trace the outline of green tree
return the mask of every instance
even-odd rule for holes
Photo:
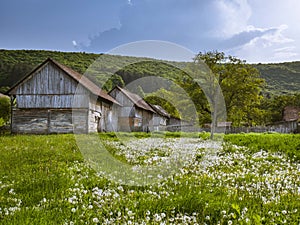
[[[147,94],[144,99],[149,103],[155,105],[159,105],[165,109],[170,115],[176,118],[181,118],[180,114],[177,109],[171,102],[172,101],[168,101],[168,99],[174,99],[174,93],[171,91],[166,90],[162,88],[153,93]]]
[[[211,114],[210,107],[208,99],[209,97],[204,93],[203,88],[198,85],[200,84],[198,83],[203,84],[202,80],[197,80],[192,77],[191,78],[191,74],[195,74],[199,72],[199,68],[195,64],[191,64],[186,68],[186,71],[180,71],[180,75],[178,79],[176,80],[176,84],[183,88],[188,95],[189,99],[192,101],[193,105],[196,109],[198,118],[194,118],[195,115],[188,115],[189,110],[185,110],[186,113],[187,111],[187,120],[195,120],[199,122],[199,125],[203,125],[205,123],[210,123],[211,121]],[[188,105],[192,102],[187,101],[186,97],[182,97],[177,100],[184,108],[188,109],[193,106]],[[178,93],[177,89],[174,90]],[[201,70],[200,68],[200,72],[204,72]]]
[[[143,89],[139,84],[136,88],[135,93],[141,97],[142,98],[146,97],[145,96],[145,93]]]
[[[269,98],[266,98],[263,100],[261,108],[266,111],[265,123],[272,123],[280,121],[283,119],[283,112],[285,107],[287,106],[291,106],[300,107],[300,93],[296,93],[298,94],[288,95],[279,95],[273,96]]]
[[[225,100],[227,113],[227,120],[232,121],[234,126],[246,125],[250,126],[255,125],[261,122],[264,112],[260,107],[260,104],[263,97],[260,90],[264,87],[264,80],[260,76],[259,71],[244,61],[232,56],[227,56],[223,53],[217,52],[200,53],[193,59],[195,64],[205,63],[214,75],[220,86]]]
[[[0,97],[0,126],[6,125],[9,121],[10,117],[10,99],[7,97]]]
[[[4,93],[3,94],[7,92],[10,88],[7,86],[1,86],[0,89],[0,93]]]
[[[102,88],[107,91],[109,91],[116,86],[124,87],[125,85],[124,81],[123,81],[122,77],[116,74],[115,74],[113,75],[112,75],[108,81],[107,80],[105,84],[104,84]]]

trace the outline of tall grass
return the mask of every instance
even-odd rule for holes
[[[66,173],[66,169],[73,161],[83,161],[83,160],[72,135],[51,135],[47,136],[29,135],[20,135],[16,136],[4,136],[0,137],[0,196],[11,196],[0,202],[0,206],[2,211],[9,206],[14,207],[15,203],[13,199],[21,199],[22,210],[16,210],[16,216],[0,218],[4,224],[8,223],[13,224],[31,224],[35,223],[43,224],[59,222],[61,218],[59,213],[61,206],[58,208],[58,204],[63,198],[64,191],[69,188],[71,179]],[[37,207],[43,199],[52,199],[47,211],[32,210]],[[8,214],[14,212],[12,207]],[[46,217],[48,222],[43,221]]]
[[[229,134],[225,136],[224,141],[240,146],[245,146],[249,148],[254,151],[258,151],[263,150],[271,152],[277,152],[286,154],[292,159],[300,160],[300,134],[290,134],[268,133],[262,133],[264,134],[256,133],[251,133],[249,134]]]

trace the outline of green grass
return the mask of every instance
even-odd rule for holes
[[[217,159],[208,159],[209,164],[203,168],[202,164],[205,154],[205,148],[198,148],[198,155],[190,165],[183,168],[183,171],[163,180],[159,184],[144,186],[133,186],[123,185],[110,181],[90,168],[84,161],[73,135],[34,135],[0,136],[0,224],[104,224],[125,224],[134,223],[159,224],[163,221],[175,224],[194,224],[196,220],[200,224],[252,224],[298,224],[300,216],[300,200],[299,191],[289,187],[300,187],[299,173],[297,169],[299,152],[299,135],[258,134],[225,135],[226,147],[217,153]],[[126,139],[134,138],[145,139],[161,138],[178,140],[178,137],[195,139],[200,136],[199,143],[205,143],[210,134],[205,133],[174,133],[165,132],[152,134],[138,133],[120,133],[116,135],[112,133],[99,134],[100,139],[110,145],[110,150],[114,155],[119,151],[115,146],[120,136]],[[126,155],[120,154],[120,159],[126,161]],[[232,146],[231,143],[242,146],[248,146],[240,148]],[[261,149],[265,150],[260,155]]]
[[[225,136],[224,141],[233,144],[240,146],[245,146],[249,148],[254,151],[260,151],[261,149],[272,152],[277,152],[286,154],[292,159],[300,160],[300,134],[289,134],[269,133],[265,133],[261,134],[257,133],[252,133],[248,134],[230,134]]]
[[[2,222],[14,224],[20,218],[26,225],[26,220],[36,222],[41,222],[47,218],[48,222],[53,221],[59,221],[58,209],[56,205],[63,197],[64,191],[69,187],[71,180],[66,174],[66,169],[73,161],[82,161],[81,155],[76,145],[74,138],[70,135],[57,135],[45,136],[23,135],[21,136],[4,136],[0,137],[0,170],[2,186],[0,190],[1,196],[10,196],[9,191],[13,190],[14,194],[10,197],[22,200],[22,208],[29,207],[30,210],[22,210],[16,214],[16,217],[4,217]],[[50,199],[54,199],[54,202],[49,204],[50,210],[44,212],[31,209],[37,206],[43,198]],[[14,206],[14,200],[3,200],[4,202],[0,201],[0,206],[2,210],[8,205]],[[0,214],[0,220],[4,216]],[[58,218],[55,217],[57,213]]]

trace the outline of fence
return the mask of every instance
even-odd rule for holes
[[[217,127],[216,129],[216,133],[252,133],[250,132],[259,133],[269,132],[288,133],[300,133],[300,124],[296,121],[284,121],[280,122],[277,122],[277,123],[266,126],[246,127]],[[168,131],[174,131],[193,132],[211,132],[210,128],[200,128],[193,125],[181,125],[177,124],[179,125],[170,125],[166,127],[167,132]]]

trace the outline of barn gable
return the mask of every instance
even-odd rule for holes
[[[141,97],[133,93],[118,86],[117,86],[108,93],[119,102],[123,105],[119,111],[118,120],[118,130],[123,131],[147,131],[152,130],[152,122],[154,111],[148,103],[144,101]]]
[[[143,100],[140,96],[129,91],[125,89],[118,86],[117,85],[114,89],[109,92],[109,94],[113,97],[119,102],[124,106],[130,106],[133,104],[137,107],[144,110],[154,113],[156,113],[155,112],[148,103]],[[122,97],[124,94],[124,98]],[[119,94],[121,93],[122,95]],[[118,100],[119,98],[119,101]]]
[[[8,91],[9,95],[15,95],[19,97],[17,100],[20,108],[42,108],[46,107],[61,108],[71,108],[74,95],[76,92],[76,97],[81,95],[87,97],[90,93],[99,98],[105,101],[119,104],[119,103],[87,78],[73,70],[65,66],[60,64],[49,57],[48,59],[15,85]],[[88,104],[89,100],[86,99],[79,102]],[[73,105],[73,107],[80,107],[78,108],[86,107],[86,105],[80,106]]]
[[[85,88],[80,85],[63,71],[50,61],[45,64],[38,70],[29,76],[13,90],[10,94],[15,93],[17,99],[18,107],[21,108],[70,108],[74,107],[79,108],[86,108],[89,101],[89,91]],[[77,93],[77,98],[79,98],[79,93],[82,99],[81,101],[77,101],[78,105],[73,105],[74,93]]]
[[[170,114],[165,111],[162,107],[158,105],[154,105],[150,104],[150,105],[154,110],[156,112],[153,116],[153,127],[155,131],[164,130],[166,130],[167,122],[168,122],[170,118]]]

